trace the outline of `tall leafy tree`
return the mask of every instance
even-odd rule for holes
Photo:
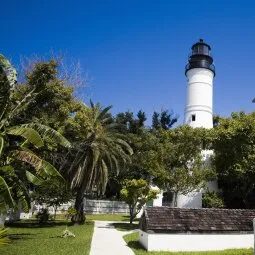
[[[201,151],[205,146],[207,138],[207,131],[203,129],[194,129],[188,126],[184,126],[171,130],[162,130],[156,134],[152,133],[149,133],[144,143],[143,150],[140,155],[140,160],[145,168],[151,175],[155,184],[162,189],[173,193],[174,202],[173,200],[174,207],[178,205],[176,199],[179,194],[185,195],[191,192],[200,190],[205,184],[207,180],[211,177],[213,173],[201,158]]]
[[[32,182],[37,182],[39,181],[38,177],[55,176],[60,176],[58,172],[50,163],[39,157],[31,150],[42,147],[44,143],[43,138],[47,137],[51,139],[55,142],[60,143],[65,146],[70,146],[70,143],[62,136],[57,132],[49,127],[36,123],[32,123],[12,126],[14,117],[20,113],[29,105],[30,99],[33,95],[33,90],[27,93],[20,101],[13,105],[14,92],[16,83],[17,73],[8,60],[1,55],[0,56],[0,205],[1,209],[6,209],[9,207],[15,207],[15,202],[19,201],[23,207],[24,211],[28,209],[28,192],[22,178]],[[30,172],[30,171],[29,165],[35,169],[35,173]]]
[[[118,199],[120,198],[120,191],[122,187],[122,184],[125,179],[138,179],[142,178],[147,180],[149,179],[148,174],[141,166],[137,160],[136,154],[139,153],[140,147],[141,146],[136,143],[140,142],[140,138],[143,134],[147,130],[145,126],[145,122],[147,119],[145,112],[139,110],[136,116],[132,112],[118,113],[114,119],[114,120],[118,125],[118,129],[120,133],[125,134],[126,138],[128,141],[134,152],[131,158],[131,161],[123,167],[117,177],[114,174],[110,173],[109,180],[107,185],[106,194],[107,197]]]
[[[222,189],[225,203],[228,208],[254,208],[255,188],[254,186],[255,180],[255,113],[247,114],[242,112],[238,113],[233,113],[231,118],[218,118],[218,124],[212,131],[214,155],[214,163],[218,176],[219,187]]]
[[[114,170],[117,175],[121,165],[128,162],[132,153],[132,149],[126,141],[124,136],[117,132],[118,125],[111,122],[111,116],[109,113],[111,106],[103,108],[98,104],[94,105],[91,101],[91,108],[84,107],[83,113],[77,114],[74,118],[74,123],[80,127],[84,124],[84,117],[86,120],[86,127],[82,133],[78,134],[76,145],[68,152],[67,159],[63,167],[67,169],[68,176],[71,181],[71,186],[76,192],[75,208],[77,213],[73,218],[73,222],[83,222],[85,218],[84,217],[83,205],[84,193],[93,191],[94,190],[103,193],[105,190],[108,179],[109,172]]]
[[[66,80],[60,79],[59,66],[58,62],[52,59],[52,60],[45,62],[36,62],[33,66],[26,74],[26,78],[22,83],[18,83],[13,94],[13,102],[22,102],[25,96],[30,96],[32,100],[29,100],[29,107],[25,107],[21,108],[22,112],[18,112],[15,116],[14,121],[19,124],[33,121],[33,122],[37,121],[53,128],[59,131],[62,131],[70,115],[75,113],[80,107],[83,104],[77,100],[74,95],[74,87]]]

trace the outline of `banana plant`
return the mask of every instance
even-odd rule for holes
[[[53,165],[36,155],[31,148],[41,148],[44,144],[45,138],[50,139],[57,144],[66,147],[72,147],[69,141],[59,133],[50,127],[37,123],[31,123],[14,126],[10,124],[13,117],[21,113],[25,107],[29,107],[29,103],[35,95],[33,87],[31,90],[24,98],[13,107],[12,100],[11,101],[17,80],[17,72],[8,60],[4,56],[0,55],[0,212],[5,211],[9,208],[15,208],[18,201],[22,206],[24,211],[28,211],[29,206],[28,205],[28,189],[20,177],[22,175],[27,181],[32,183],[35,185],[39,185],[43,179],[53,177],[51,176],[62,178],[62,177]],[[36,171],[29,171],[32,167]]]

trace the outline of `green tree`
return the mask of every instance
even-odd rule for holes
[[[62,132],[67,121],[70,115],[75,113],[81,107],[82,103],[75,99],[74,92],[74,86],[67,81],[61,78],[61,74],[59,68],[59,64],[56,60],[52,59],[46,62],[36,62],[28,71],[25,76],[26,78],[23,83],[19,83],[15,86],[15,90],[13,94],[13,103],[22,102],[24,96],[28,96],[32,98],[29,101],[29,107],[21,108],[22,112],[18,112],[13,120],[18,124],[32,122],[39,122],[61,132]]]
[[[76,192],[75,208],[78,213],[73,217],[72,221],[81,223],[85,220],[84,216],[83,205],[84,194],[89,192],[96,191],[100,193],[104,193],[108,179],[109,172],[111,171],[116,173],[117,175],[122,164],[126,163],[130,160],[130,156],[133,152],[129,144],[125,141],[125,137],[117,132],[118,124],[110,122],[111,118],[109,114],[110,106],[102,109],[99,104],[94,105],[91,101],[91,108],[85,108],[82,114],[76,114],[74,117],[74,122],[78,127],[87,126],[83,131],[76,134],[78,139],[76,143],[66,156],[67,159],[62,169],[67,169],[68,178],[71,182],[71,186]]]
[[[115,121],[118,125],[119,123],[119,132],[126,134],[129,133],[140,134],[142,130],[145,126],[146,117],[145,112],[144,112],[141,110],[139,110],[137,114],[137,118],[135,117],[134,116],[133,112],[130,112],[128,111],[124,113],[125,112],[118,113],[115,118]]]
[[[223,197],[227,208],[241,208],[254,207],[254,202],[249,204],[249,201],[254,201],[255,193],[254,191],[255,175],[255,113],[247,114],[242,112],[238,113],[232,113],[232,118],[220,118],[218,121],[218,125],[212,130],[214,157],[214,163],[218,176],[219,189],[220,187],[223,192]]]
[[[28,192],[24,180],[35,183],[39,181],[38,177],[53,176],[61,176],[58,172],[50,163],[39,157],[32,151],[43,146],[44,144],[44,137],[47,137],[55,142],[60,143],[65,146],[70,146],[70,143],[62,136],[57,132],[49,127],[36,123],[32,123],[13,126],[13,119],[27,107],[33,95],[33,89],[29,92],[18,102],[14,106],[13,102],[15,86],[17,78],[17,73],[8,60],[1,55],[0,56],[0,207],[3,211],[9,208],[9,207],[14,208],[17,201],[20,202],[24,210],[28,210]],[[31,167],[35,170],[33,174],[30,170]]]
[[[144,167],[151,175],[155,184],[162,189],[173,193],[173,205],[177,207],[177,196],[180,194],[185,195],[193,191],[197,191],[204,187],[207,180],[213,177],[213,172],[202,159],[201,152],[205,147],[207,136],[207,130],[197,128],[195,129],[188,126],[182,126],[172,130],[162,130],[156,134],[150,134],[147,138],[147,144],[144,144],[144,150],[140,155],[140,160],[143,164]]]
[[[172,111],[170,113],[168,110],[164,110],[160,112],[162,113],[155,112],[153,113],[152,120],[152,129],[156,130],[160,129],[164,129],[165,130],[169,129],[177,122],[178,118]]]
[[[135,180],[137,179],[133,179],[131,180],[127,180],[125,181],[122,189],[121,190],[121,199],[127,203],[129,207],[130,217],[130,224],[132,224],[134,219],[137,215],[142,209],[145,204],[149,201],[156,198],[159,191],[151,189],[150,186],[146,180],[141,179]]]

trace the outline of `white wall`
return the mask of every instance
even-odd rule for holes
[[[121,201],[117,201],[99,200],[91,200],[85,199],[84,202],[84,209],[86,213],[99,214],[108,214],[106,213],[113,214],[129,214],[129,208],[127,204],[125,202]]]
[[[149,240],[148,236],[150,235],[145,232],[140,230],[139,231],[139,241],[142,246],[147,250],[148,250],[148,238]]]
[[[186,93],[186,103],[185,112],[184,123],[189,125],[193,127],[199,127],[212,128],[213,126],[212,110],[213,98],[213,79],[214,75],[212,71],[202,68],[195,68],[189,70],[186,74],[188,80]],[[192,121],[191,117],[194,113],[196,116],[196,120]]]
[[[178,195],[177,200],[177,207],[180,208],[202,208],[202,191],[200,192],[192,192],[186,195]]]
[[[249,248],[253,248],[254,237],[254,233],[248,234],[149,234],[144,232],[140,230],[139,235],[139,240],[141,244],[146,250],[151,251],[199,251],[222,250],[226,249]]]
[[[94,200],[84,199],[84,209],[85,213],[92,214],[108,214],[106,213],[112,214],[116,213],[123,214],[129,214],[129,208],[128,206],[125,202],[121,201],[98,200]],[[67,211],[69,207],[73,207],[74,205],[74,201],[70,201],[70,202],[60,205],[57,209],[57,214],[62,214],[63,210]],[[46,204],[41,205],[37,204],[33,204],[32,209],[33,207],[33,212],[36,213],[42,208],[47,208]],[[54,208],[52,207],[48,207],[49,212],[50,214],[54,214]]]

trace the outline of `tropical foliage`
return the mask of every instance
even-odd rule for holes
[[[224,202],[220,194],[214,191],[206,191],[203,195],[202,202],[203,208],[224,208]]]
[[[125,164],[130,161],[130,157],[133,153],[132,149],[125,140],[124,136],[117,131],[118,124],[112,122],[109,113],[111,106],[102,109],[99,103],[95,105],[91,101],[91,107],[88,109],[84,109],[87,122],[87,125],[80,134],[79,141],[76,142],[72,149],[70,149],[66,157],[67,159],[63,167],[67,169],[68,178],[71,182],[71,188],[76,191],[75,209],[77,210],[77,215],[73,217],[73,221],[84,222],[83,203],[84,194],[93,191],[100,193],[104,193],[108,179],[109,171],[113,172],[117,175],[119,172],[121,165]],[[78,123],[81,121],[80,125],[84,125],[82,115],[77,114],[74,118]]]
[[[13,102],[15,86],[17,79],[17,73],[8,60],[1,56],[0,57],[0,131],[0,210],[5,211],[9,208],[14,208],[17,206],[17,202],[20,202],[24,211],[28,211],[29,205],[29,198],[27,186],[28,182],[39,184],[40,178],[44,179],[53,176],[61,178],[61,176],[54,166],[34,153],[33,151],[44,146],[44,138],[48,138],[55,142],[64,146],[70,146],[70,143],[66,139],[53,129],[42,124],[37,123],[33,123],[17,125],[12,126],[14,117],[21,113],[22,110],[28,107],[32,99],[37,94],[34,94],[34,89],[32,89],[19,101],[15,101],[15,105]]]

